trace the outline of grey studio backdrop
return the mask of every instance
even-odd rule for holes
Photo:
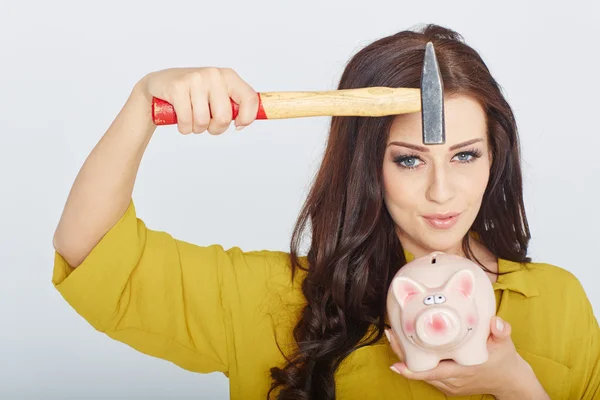
[[[516,114],[522,140],[526,205],[533,236],[530,254],[535,260],[558,265],[574,273],[583,284],[597,312],[600,308],[599,202],[600,189],[599,66],[600,9],[597,1],[535,2],[428,1],[416,2],[382,1],[225,1],[0,1],[0,227],[0,288],[0,399],[227,399],[229,381],[221,374],[196,375],[169,363],[141,354],[93,330],[61,297],[51,284],[53,256],[52,235],[71,185],[83,161],[119,111],[135,82],[150,71],[180,66],[225,66],[233,68],[258,91],[333,90],[346,62],[359,48],[382,36],[426,22],[440,23],[458,31],[479,51],[502,86]],[[221,136],[180,136],[174,127],[160,127],[149,146],[141,167],[134,194],[138,214],[150,228],[167,231],[177,238],[199,244],[218,243],[230,248],[287,250],[290,232],[324,148],[329,118],[260,121],[238,133],[232,129]]]

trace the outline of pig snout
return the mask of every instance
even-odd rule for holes
[[[451,330],[451,322],[443,312],[437,312],[439,313],[432,314],[427,321],[425,328],[429,336],[440,335],[446,335],[447,331]]]
[[[436,347],[448,345],[455,341],[460,331],[460,323],[456,314],[452,311],[448,309],[435,309],[423,313],[417,318],[416,325],[416,334],[421,342],[428,347]]]

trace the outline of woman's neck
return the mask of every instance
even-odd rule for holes
[[[469,246],[475,258],[489,270],[493,274],[487,273],[493,283],[496,281],[496,276],[494,273],[498,273],[498,259],[485,245],[476,239],[473,235],[469,235]],[[413,243],[406,243],[406,245],[401,241],[404,250],[411,254],[415,258],[419,258],[427,255],[436,250],[426,248]],[[468,258],[463,249],[462,242],[460,242],[451,247],[443,250],[439,250],[448,254],[452,254],[467,258]]]

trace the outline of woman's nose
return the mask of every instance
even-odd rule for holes
[[[427,195],[428,200],[441,204],[443,204],[451,200],[455,195],[454,185],[452,183],[452,177],[450,171],[441,166],[434,166],[430,171],[429,181]]]

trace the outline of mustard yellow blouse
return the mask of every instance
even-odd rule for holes
[[[285,352],[293,348],[291,332],[304,301],[299,287],[303,275],[291,283],[287,253],[275,251],[243,251],[236,247],[226,250],[219,245],[199,246],[175,239],[165,232],[151,230],[138,218],[132,201],[126,212],[78,268],[72,269],[59,254],[55,254],[53,284],[71,306],[97,330],[143,353],[169,361],[187,370],[203,373],[220,371],[229,377],[231,399],[265,399],[270,383],[269,368],[284,362],[276,341]],[[548,264],[532,263],[524,266],[500,259],[499,270],[510,274],[500,276],[494,286],[497,297],[498,314],[513,326],[512,338],[520,354],[532,367],[541,383],[553,400],[570,399],[600,399],[600,331],[590,303],[579,281],[568,271]],[[336,373],[338,399],[352,400],[445,399],[445,395],[425,382],[408,380],[388,369],[397,358],[384,338],[377,344],[357,350],[344,361]],[[489,394],[456,398],[459,399],[494,399]]]

